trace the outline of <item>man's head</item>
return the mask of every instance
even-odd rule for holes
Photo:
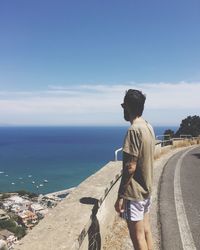
[[[143,111],[144,109],[144,105],[146,98],[146,97],[141,91],[132,89],[129,89],[126,93],[124,98],[124,102],[122,105],[122,106],[124,110],[124,118],[126,121],[130,121],[130,118],[134,118],[142,116]]]

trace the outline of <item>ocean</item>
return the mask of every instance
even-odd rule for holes
[[[122,146],[124,136],[128,127],[0,127],[0,192],[14,191],[19,190],[26,190],[32,192],[44,194],[66,189],[76,186],[86,178],[97,171],[108,162],[114,160],[114,151]],[[177,127],[154,127],[156,135],[161,135],[167,129],[177,130]]]

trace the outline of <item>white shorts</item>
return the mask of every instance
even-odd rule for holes
[[[139,221],[144,219],[144,214],[149,212],[149,211],[151,204],[151,198],[149,198],[142,201],[138,201],[124,200],[124,211],[125,212],[121,213],[121,217],[129,221]]]

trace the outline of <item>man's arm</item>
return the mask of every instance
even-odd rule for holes
[[[129,185],[132,178],[133,177],[136,170],[137,161],[137,157],[134,156],[126,153],[124,151],[125,156],[123,157],[127,160],[124,161],[126,162],[123,167],[123,169],[121,181],[119,191],[119,197],[124,194],[128,186]]]
[[[126,166],[128,174],[124,181],[124,184],[125,192],[128,187],[128,184],[129,186],[131,180],[134,175],[136,168],[137,160],[133,155],[131,158],[130,156],[130,160],[126,165],[128,166]]]
[[[129,174],[129,175],[133,175],[136,169],[137,161],[137,157],[133,156],[129,154],[125,153],[126,154],[128,159],[125,165],[125,168],[127,168],[127,170]]]
[[[137,158],[133,156],[126,153],[125,154],[126,160],[126,164],[124,165],[123,170],[120,186],[118,194],[118,198],[115,204],[115,210],[119,213],[123,212],[124,211],[123,204],[123,197],[122,197],[126,191],[130,183],[136,169],[137,162]]]

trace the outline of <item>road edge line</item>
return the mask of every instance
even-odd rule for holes
[[[175,168],[174,181],[174,192],[175,206],[177,218],[182,244],[184,250],[196,250],[196,248],[191,231],[189,225],[183,201],[182,193],[181,189],[180,178],[180,171],[182,163],[184,158],[189,152],[195,148],[196,148],[196,146],[189,149],[182,154],[177,163]]]

